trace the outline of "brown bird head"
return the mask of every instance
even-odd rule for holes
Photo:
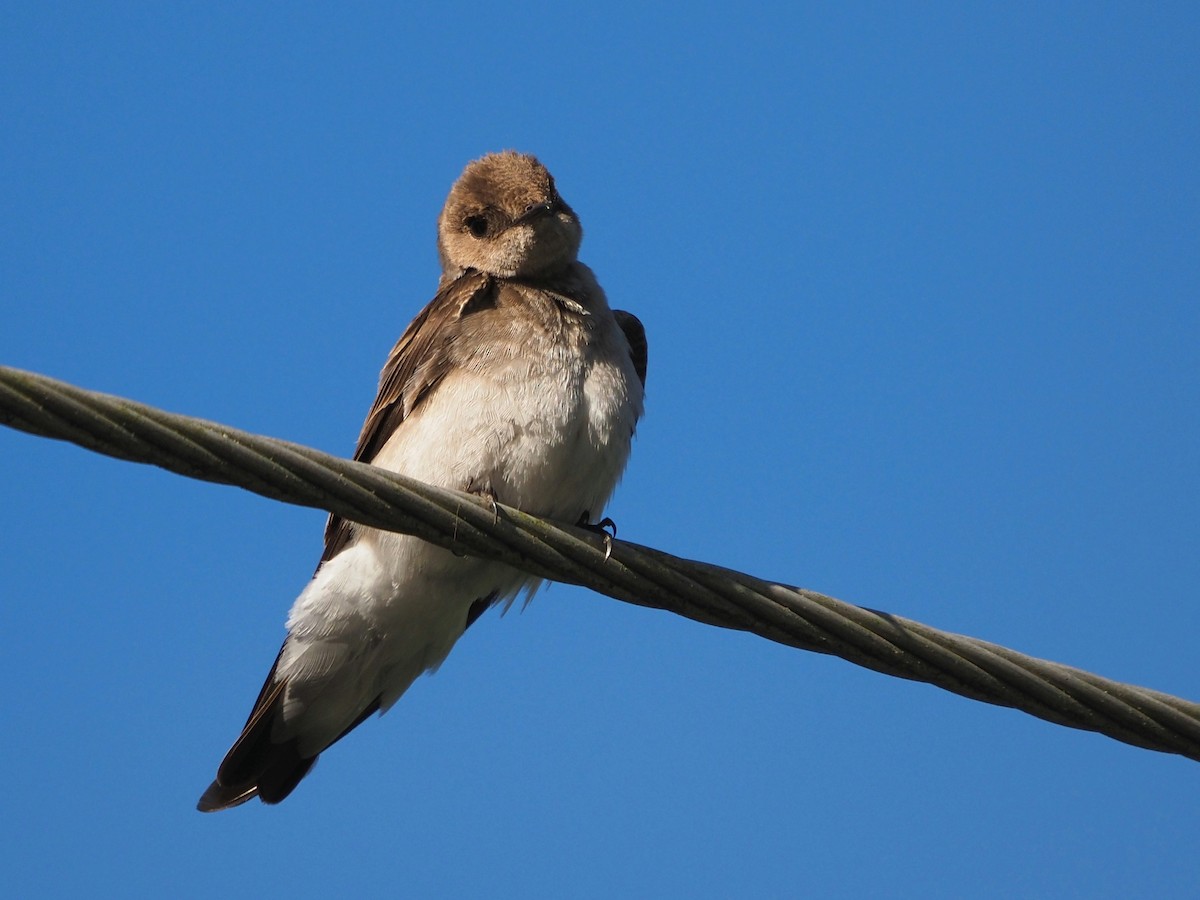
[[[438,247],[445,277],[454,277],[466,268],[501,277],[534,277],[550,275],[575,261],[583,231],[575,214],[558,194],[552,176],[534,156],[505,151],[470,162],[451,190],[438,222]]]

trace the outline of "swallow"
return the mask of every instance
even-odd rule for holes
[[[353,458],[438,486],[468,491],[542,517],[574,524],[600,514],[626,466],[636,426],[642,415],[647,356],[645,329],[631,313],[611,309],[592,271],[577,259],[583,228],[545,167],[533,156],[507,151],[473,160],[454,184],[438,220],[438,249],[442,272],[436,294],[401,335],[382,369],[377,395],[363,426]],[[324,751],[374,714],[388,710],[421,674],[437,670],[463,632],[489,607],[535,591],[539,580],[501,563],[457,555],[420,539],[358,525],[334,515],[327,521],[323,554],[313,577],[293,604],[287,622],[287,635],[241,733],[224,758],[197,808],[210,813],[257,799],[277,804],[290,794]]]

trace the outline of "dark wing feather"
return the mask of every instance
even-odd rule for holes
[[[378,393],[364,423],[353,459],[371,463],[395,430],[413,412],[445,375],[449,367],[449,355],[438,349],[452,338],[455,330],[446,327],[448,323],[494,302],[495,285],[487,276],[474,272],[469,272],[445,286],[408,326],[390,353],[381,373]],[[352,524],[335,515],[331,515],[325,528],[325,547],[320,562],[324,563],[338,554],[352,538]]]
[[[613,314],[619,326],[625,335],[630,347],[631,357],[637,374],[644,388],[646,382],[648,355],[648,345],[645,330],[639,319],[631,313],[621,310],[614,310]]]

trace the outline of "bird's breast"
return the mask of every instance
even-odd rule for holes
[[[490,341],[476,341],[477,351],[452,369],[417,411],[398,428],[373,463],[440,486],[493,492],[500,502],[555,519],[576,520],[584,510],[597,514],[613,490],[628,457],[633,429],[641,410],[641,388],[626,351],[622,354],[619,330],[610,315],[603,321],[584,321],[575,328],[530,328],[513,338],[498,329]]]

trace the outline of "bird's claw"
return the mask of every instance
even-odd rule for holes
[[[466,487],[466,492],[480,497],[485,500],[490,504],[493,515],[493,525],[497,524],[499,520],[499,510],[496,492],[489,487],[475,488],[473,482]]]
[[[616,537],[617,529],[615,522],[611,518],[607,517],[596,523],[590,523],[590,515],[589,511],[584,511],[579,521],[578,526],[603,536],[605,547],[605,554],[604,558],[606,562],[611,558],[612,548],[612,541]]]
[[[484,499],[490,504],[493,515],[493,526],[499,522],[499,508],[495,492],[489,487],[476,487],[473,480],[465,486],[464,491]],[[464,557],[468,554],[452,548],[450,552],[459,557]],[[453,540],[457,542],[458,522],[456,518],[453,536]],[[460,506],[455,516],[462,515]]]

